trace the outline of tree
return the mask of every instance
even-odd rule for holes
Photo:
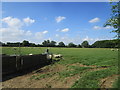
[[[68,44],[68,47],[76,47],[76,45],[75,44],[71,42],[71,43]]]
[[[6,46],[5,43],[4,43],[0,41],[0,46]]]
[[[59,42],[58,45],[60,47],[65,47],[65,44],[63,42]]]
[[[56,42],[54,41],[46,40],[45,39],[43,43],[42,41],[42,45],[45,47],[55,47],[56,46]]]
[[[51,41],[50,44],[51,47],[55,47],[56,46],[56,42],[55,41]]]
[[[79,43],[77,46],[78,48],[82,48],[82,47]]]
[[[30,46],[31,47],[35,47],[38,46],[34,43],[30,43],[29,47]]]
[[[106,27],[107,26],[111,26],[115,29],[111,31],[117,33],[116,37],[119,39],[120,37],[120,1],[117,2],[113,2],[109,3],[111,4],[111,9],[112,13],[110,19],[108,19],[104,26]]]
[[[81,45],[83,48],[88,48],[89,46],[89,45],[88,41],[83,41]]]
[[[50,43],[50,41],[48,40],[44,40],[42,43],[42,44],[44,47],[48,47]]]
[[[120,41],[120,39],[116,39],[112,40],[108,40],[96,41],[94,44],[90,45],[94,48],[119,48],[118,44]]]
[[[29,46],[29,44],[30,46],[29,41],[24,40],[22,43],[22,46]]]

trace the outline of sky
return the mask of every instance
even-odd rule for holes
[[[53,40],[57,42],[63,41],[66,44],[72,42],[76,44],[80,44],[84,41],[86,40],[91,44],[98,40],[109,40],[114,38],[115,34],[116,33],[109,33],[114,29],[111,27],[103,27],[104,23],[105,25],[106,20],[110,18],[111,11],[110,8],[111,8],[109,3],[107,2],[3,2],[2,5],[2,16],[1,20],[2,22],[2,27],[0,31],[1,35],[2,42],[22,42],[23,40],[27,40],[33,43],[39,44],[45,40]]]

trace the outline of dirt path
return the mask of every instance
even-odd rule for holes
[[[107,68],[111,66],[102,66],[90,65],[85,65],[80,63],[76,63],[74,64],[70,64],[68,65],[75,66],[86,67],[99,68]]]
[[[94,65],[84,65],[80,63],[76,63],[74,64],[70,64],[68,65],[75,66],[86,67],[98,67]]]

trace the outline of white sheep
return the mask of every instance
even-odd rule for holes
[[[47,55],[47,59],[52,59],[53,56],[50,54],[51,55]]]
[[[30,54],[28,55],[32,55],[34,54]]]
[[[114,49],[111,49],[111,51],[114,51]]]
[[[56,59],[54,58],[58,59],[62,59],[63,56],[60,54],[48,54],[47,57],[47,59],[54,59],[52,58]]]
[[[56,58],[61,58],[64,57],[60,54],[53,54],[53,57]]]
[[[118,51],[119,51],[119,49],[115,49]]]

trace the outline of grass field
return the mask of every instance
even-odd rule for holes
[[[62,54],[64,59],[59,61],[54,64],[46,66],[43,68],[41,69],[46,72],[34,74],[29,77],[29,81],[30,80],[37,82],[39,82],[41,81],[45,83],[41,85],[41,87],[54,88],[60,87],[65,88],[117,88],[118,82],[117,82],[118,80],[117,79],[119,75],[118,74],[118,50],[112,51],[110,49],[102,48],[103,49],[99,48],[50,48],[50,51],[51,53],[60,54],[58,53]],[[45,51],[46,48],[34,47],[25,47],[27,48],[22,47],[21,50],[21,54],[23,55],[32,53],[33,54],[39,54]],[[5,54],[15,54],[13,48],[9,47],[3,47],[2,49],[2,53]],[[36,86],[32,86],[30,87],[34,87]],[[19,53],[17,52],[16,52],[17,54]],[[18,51],[18,48],[17,49]],[[13,83],[14,85],[14,82]],[[19,85],[20,87],[20,84]],[[37,87],[37,84],[36,85]]]

